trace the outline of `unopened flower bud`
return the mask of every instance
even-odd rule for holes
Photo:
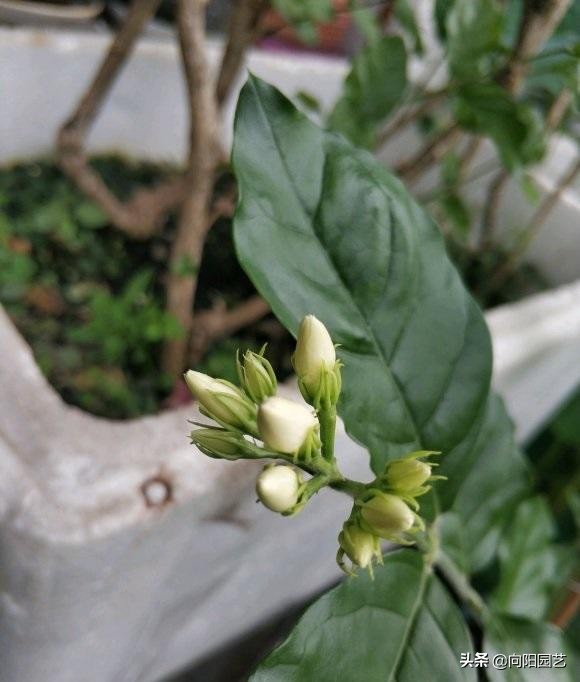
[[[298,493],[301,483],[300,479],[296,471],[292,467],[284,465],[277,465],[273,466],[267,466],[258,477],[256,484],[256,492],[261,502],[269,509],[276,512],[281,513],[289,512],[297,504],[298,498]]]
[[[305,399],[318,409],[322,406],[336,405],[341,387],[340,368],[337,362],[335,348],[331,338],[325,326],[314,315],[307,315],[302,321],[298,331],[296,348],[293,358],[293,365],[298,377],[300,389]]]
[[[386,539],[390,539],[411,529],[415,522],[416,516],[405,502],[397,496],[376,490],[370,499],[360,504],[361,510],[361,516],[364,522],[364,526],[368,531]]]
[[[389,485],[395,490],[404,493],[411,492],[420,488],[431,477],[431,465],[416,459],[411,459],[407,458],[394,461],[387,465],[387,480]]]
[[[277,382],[275,374],[269,361],[263,356],[262,352],[258,353],[247,350],[244,354],[241,362],[237,357],[237,365],[240,382],[245,392],[254,402],[259,404],[269,397],[275,395],[277,388]]]
[[[317,438],[318,426],[318,421],[315,415],[306,407],[290,400],[279,397],[270,397],[262,403],[259,409],[257,418],[259,434],[267,448],[276,452],[296,455],[309,445],[312,440]]]
[[[362,529],[358,524],[353,521],[348,521],[344,523],[343,528],[338,538],[340,547],[353,563],[361,568],[367,568],[371,566],[373,558],[380,560],[382,559],[378,537]]]
[[[189,370],[185,375],[185,380],[194,397],[199,401],[202,413],[226,427],[237,429],[249,434],[256,434],[256,406],[234,385],[224,380],[217,380],[199,372]]]
[[[240,459],[247,456],[245,450],[246,442],[242,434],[224,429],[210,428],[200,428],[191,432],[191,442],[197,446],[203,453],[211,457],[232,460]]]

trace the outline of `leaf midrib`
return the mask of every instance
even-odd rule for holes
[[[411,610],[406,628],[399,646],[395,660],[388,678],[387,682],[393,682],[401,664],[406,650],[412,635],[416,620],[423,603],[428,580],[432,574],[428,566],[424,563],[421,575],[419,586],[416,597]]]

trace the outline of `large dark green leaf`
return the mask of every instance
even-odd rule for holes
[[[576,679],[573,660],[560,630],[552,625],[512,617],[495,615],[488,621],[483,646],[483,650],[489,654],[490,663],[486,671],[488,677],[491,682],[571,682]],[[509,657],[515,654],[537,654],[535,666],[542,660],[546,664],[546,658],[540,660],[539,655],[547,656],[548,667],[533,667],[529,664],[525,667],[516,659],[512,659],[512,666],[502,670],[493,665],[494,657],[500,656],[509,662]],[[552,667],[552,655],[566,655],[563,661],[567,667]]]
[[[567,549],[553,543],[554,520],[546,502],[542,497],[536,497],[520,505],[513,520],[499,546],[500,580],[494,592],[493,601],[495,609],[535,620],[544,618],[554,595],[554,590],[565,581],[569,572],[571,555]]]
[[[294,333],[304,314],[315,313],[328,327],[344,361],[343,394],[338,408],[350,434],[369,448],[374,471],[380,472],[388,460],[416,449],[442,450],[442,471],[450,480],[438,485],[441,508],[455,510],[464,522],[474,569],[486,562],[497,540],[506,512],[526,487],[525,468],[513,440],[512,427],[500,402],[490,394],[491,352],[489,337],[481,312],[464,287],[447,256],[439,230],[409,196],[402,184],[365,152],[353,148],[341,138],[317,128],[273,87],[252,78],[241,92],[237,115],[233,160],[240,190],[240,203],[235,220],[235,239],[240,262],[280,319]]]
[[[375,682],[393,680],[404,682],[431,680],[471,682],[476,680],[475,670],[461,669],[459,664],[461,652],[472,652],[472,643],[461,613],[439,580],[424,568],[421,554],[409,550],[402,550],[386,556],[385,565],[376,571],[374,582],[364,573],[330,591],[309,608],[286,642],[265,659],[251,679],[252,682]]]
[[[356,144],[369,147],[373,145],[375,137],[375,127],[386,118],[399,101],[407,85],[406,70],[406,49],[400,37],[384,37],[372,42],[354,58],[351,69],[345,81],[343,94],[336,104],[329,118],[329,127],[342,133]]]

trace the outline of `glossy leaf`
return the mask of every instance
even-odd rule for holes
[[[475,670],[462,670],[459,664],[461,652],[473,652],[468,631],[460,611],[446,590],[434,575],[424,569],[421,554],[408,550],[402,550],[385,556],[385,565],[376,570],[374,583],[364,571],[357,578],[348,580],[319,599],[308,609],[285,643],[266,658],[251,678],[251,682],[316,682],[394,680],[437,680],[469,682],[477,680]]]
[[[492,597],[495,610],[533,619],[543,619],[553,599],[555,589],[565,581],[569,572],[571,555],[568,550],[553,543],[554,520],[546,502],[542,497],[535,497],[520,505],[499,546],[500,579]]]
[[[486,624],[486,632],[482,649],[489,654],[489,665],[485,671],[490,682],[572,682],[575,678],[574,665],[561,631],[553,625],[505,616],[495,614]],[[536,667],[518,667],[516,662],[502,670],[497,668],[498,662],[497,656],[506,661],[515,654],[537,654],[536,666],[540,660],[549,662],[550,666]],[[564,654],[565,667],[553,667],[552,655]],[[548,658],[539,659],[540,655]],[[496,666],[492,665],[495,659]]]
[[[242,198],[235,219],[235,239],[240,262],[281,321],[294,333],[304,314],[314,313],[327,325],[343,360],[343,395],[338,408],[350,434],[369,448],[374,472],[380,472],[388,460],[419,448],[443,451],[441,472],[450,479],[437,487],[441,510],[456,510],[464,523],[474,569],[488,561],[509,510],[526,489],[525,468],[513,440],[512,428],[501,402],[490,395],[491,353],[489,337],[481,312],[464,287],[448,258],[438,229],[411,198],[402,185],[367,153],[352,147],[339,137],[321,130],[300,113],[277,90],[253,77],[242,91],[237,113],[233,160]]]
[[[373,145],[376,126],[384,120],[398,103],[405,90],[407,83],[406,71],[407,65],[406,50],[401,38],[387,36],[371,43],[353,59],[352,68],[345,81],[343,94],[336,104],[328,120],[329,127],[342,133],[356,144],[369,147]]]

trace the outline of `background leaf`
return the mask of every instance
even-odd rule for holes
[[[489,560],[511,507],[526,490],[526,470],[513,440],[512,427],[500,400],[490,395],[491,355],[489,336],[481,312],[467,292],[447,256],[438,229],[411,198],[399,181],[378,165],[372,157],[310,123],[279,91],[253,77],[242,91],[238,107],[233,160],[242,198],[235,219],[235,239],[240,262],[282,322],[294,333],[304,314],[314,313],[327,325],[343,359],[343,395],[338,408],[350,434],[369,448],[374,472],[380,472],[388,460],[419,448],[443,451],[441,472],[450,479],[438,487],[440,508],[454,510],[463,520],[474,570]]]
[[[541,121],[534,110],[527,104],[515,101],[506,90],[493,83],[485,83],[465,85],[458,89],[455,104],[455,113],[458,121],[466,129],[474,133],[488,136],[493,140],[503,164],[510,170],[541,159],[545,151],[545,142]]]
[[[456,0],[451,10],[446,12],[446,31],[449,68],[452,76],[459,78],[472,78],[483,75],[487,70],[487,65],[494,53],[499,50],[503,21],[501,4],[496,0]]]
[[[487,623],[486,636],[483,643],[483,650],[489,653],[491,662],[495,655],[502,654],[508,657],[512,654],[538,654],[549,655],[562,653],[566,654],[566,668],[547,667],[534,669],[530,667],[524,668],[511,667],[505,670],[499,670],[490,664],[486,671],[490,682],[571,682],[574,678],[573,663],[569,655],[565,641],[559,629],[549,624],[532,622],[528,620],[496,615]]]
[[[437,680],[471,682],[476,680],[476,670],[460,669],[460,652],[472,652],[472,643],[461,613],[446,590],[435,576],[424,568],[421,554],[410,550],[401,550],[385,556],[385,566],[377,568],[374,583],[366,573],[361,573],[357,579],[348,580],[322,597],[308,609],[286,642],[265,659],[251,678],[251,682],[335,682],[339,680]]]
[[[352,68],[345,81],[343,93],[329,117],[328,123],[329,127],[342,133],[353,142],[362,146],[370,147],[374,144],[376,126],[384,120],[398,103],[407,85],[407,58],[404,43],[400,37],[385,36],[371,43],[357,54],[352,63]]]
[[[500,579],[492,597],[494,609],[515,615],[537,620],[544,618],[553,599],[555,589],[565,581],[571,567],[572,554],[568,549],[553,543],[554,527],[554,520],[546,501],[541,497],[535,497],[520,505],[499,546]]]

